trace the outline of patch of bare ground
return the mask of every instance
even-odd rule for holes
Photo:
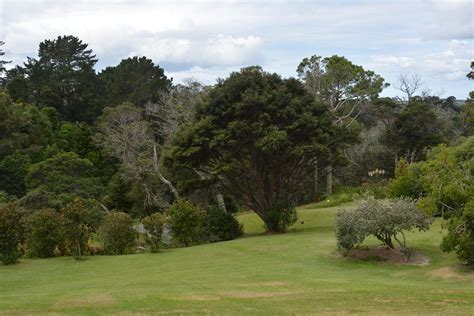
[[[102,294],[97,294],[78,297],[68,298],[64,298],[57,301],[54,305],[55,308],[74,307],[83,307],[98,306],[111,305],[116,302],[112,295],[108,293],[100,293]]]
[[[449,266],[448,267],[444,267],[431,271],[431,275],[447,280],[474,280],[474,271],[470,271],[466,272],[464,271],[460,271],[459,267]]]
[[[411,253],[408,257],[398,249],[392,249],[385,246],[376,246],[378,247],[357,248],[346,250],[340,253],[343,257],[352,259],[365,260],[372,260],[388,264],[404,264],[421,266],[425,266],[430,263],[430,259],[422,253],[416,251]]]
[[[269,298],[287,296],[291,296],[296,294],[296,292],[287,291],[283,291],[277,292],[278,291],[258,292],[253,292],[242,291],[238,292],[227,292],[219,294],[224,297],[237,298],[243,298],[247,299],[254,298],[258,299],[259,298]]]

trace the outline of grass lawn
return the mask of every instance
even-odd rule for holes
[[[300,219],[289,233],[280,235],[264,235],[261,220],[253,214],[241,214],[240,219],[244,224],[246,234],[238,240],[171,250],[156,254],[142,254],[122,256],[97,256],[81,261],[65,258],[22,260],[20,264],[12,266],[0,266],[0,313],[11,314],[65,313],[82,314],[106,313],[111,314],[310,314],[395,314],[399,315],[414,314],[474,315],[474,274],[457,272],[455,255],[442,253],[438,248],[442,234],[439,222],[428,232],[407,235],[409,245],[424,252],[432,261],[426,266],[389,265],[375,262],[343,259],[338,258],[332,224],[336,208],[304,208],[299,210]]]

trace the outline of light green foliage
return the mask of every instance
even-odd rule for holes
[[[52,209],[44,209],[35,212],[28,217],[26,223],[26,241],[28,253],[32,256],[43,258],[53,257],[58,253],[65,254],[66,250],[65,245],[65,241],[64,218],[56,211]]]
[[[17,262],[21,255],[20,244],[24,239],[24,228],[21,222],[21,214],[17,210],[15,204],[11,203],[0,207],[0,261],[6,264],[13,264]]]
[[[209,234],[209,239],[211,242],[218,241],[222,241],[235,239],[243,234],[243,229],[241,225],[234,216],[233,214],[224,211],[217,206],[213,205],[206,209]]]
[[[471,206],[474,196],[474,137],[470,137],[456,147],[449,147],[442,145],[435,148],[429,153],[426,161],[408,165],[403,172],[398,173],[396,178],[391,184],[391,188],[410,187],[415,183],[424,197],[418,203],[421,208],[429,213],[434,213],[448,219],[448,233],[443,242],[442,247],[444,251],[454,251],[458,254],[461,261],[473,264],[472,258],[474,238],[472,231]],[[410,195],[401,190],[392,190],[393,195]]]
[[[154,213],[142,219],[142,223],[146,231],[145,235],[145,239],[152,253],[158,252],[162,246],[162,235],[165,223],[165,216],[160,213]]]
[[[425,189],[421,179],[422,171],[418,164],[409,164],[403,159],[398,161],[395,172],[395,178],[389,184],[389,192],[390,196],[395,197],[408,197],[416,199],[423,196]]]
[[[167,225],[169,226],[174,243],[178,246],[182,246],[186,247],[195,244],[201,243],[205,241],[207,237],[207,225],[206,220],[207,220],[205,211],[200,207],[188,201],[181,199],[172,204],[166,211]]]
[[[405,232],[415,229],[421,231],[425,231],[429,229],[432,219],[421,212],[417,210],[415,202],[407,198],[403,198],[388,200],[377,200],[373,198],[369,198],[358,203],[355,209],[351,210],[343,210],[339,212],[336,217],[336,235],[339,246],[346,249],[350,249],[364,241],[366,237],[373,236],[390,248],[394,248],[393,240],[396,240],[402,249],[406,249]]]
[[[104,217],[103,222],[100,228],[100,234],[103,244],[105,253],[112,255],[124,255],[132,252],[133,248],[136,244],[136,233],[133,227],[133,220],[128,214],[120,212],[111,212]]]
[[[85,202],[81,199],[75,198],[72,202],[68,203],[65,207],[61,209],[61,214],[64,218],[66,244],[72,254],[76,258],[81,258],[87,251],[87,244],[92,232],[91,222],[89,210],[87,208]]]

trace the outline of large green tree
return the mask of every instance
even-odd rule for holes
[[[100,112],[100,101],[101,91],[97,76],[93,67],[97,61],[88,45],[75,36],[68,35],[59,37],[53,40],[45,40],[39,44],[38,58],[28,58],[23,69],[24,80],[31,88],[34,101],[40,105],[51,106],[57,109],[63,119],[70,121],[83,121],[92,122]],[[15,81],[20,81],[22,73],[18,70]]]
[[[171,84],[171,80],[167,78],[162,68],[154,64],[152,60],[145,57],[135,57],[122,60],[117,66],[111,67],[107,67],[98,75],[105,88],[105,105],[110,106],[115,106],[124,102],[130,102],[137,106],[144,107],[148,102],[157,103],[160,99],[161,95],[168,90]]]
[[[283,232],[295,219],[293,210],[301,184],[301,178],[314,168],[314,164],[318,155],[326,154],[329,141],[335,132],[330,114],[326,105],[316,102],[299,81],[295,79],[283,79],[278,75],[265,72],[259,67],[249,67],[230,75],[228,79],[222,80],[210,91],[208,96],[198,109],[195,122],[183,130],[177,137],[168,162],[177,169],[185,168],[216,179],[230,192],[239,194],[249,207],[260,216],[270,232]]]
[[[317,100],[327,102],[333,115],[334,122],[345,129],[347,133],[340,133],[341,138],[337,138],[333,139],[333,148],[327,160],[333,162],[327,165],[326,170],[326,194],[332,194],[333,164],[338,162],[342,153],[336,149],[342,149],[341,143],[354,143],[357,139],[347,134],[352,134],[356,132],[350,128],[362,110],[363,106],[376,97],[388,84],[384,82],[384,78],[370,70],[366,70],[361,66],[354,64],[343,56],[334,55],[330,57],[323,58],[320,56],[314,55],[308,58],[304,58],[297,67],[297,74],[313,97]]]

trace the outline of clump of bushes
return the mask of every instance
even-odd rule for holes
[[[162,246],[162,236],[165,225],[165,218],[163,214],[159,213],[155,213],[146,217],[141,221],[146,231],[145,234],[145,240],[150,248],[150,252],[155,253],[159,251]]]
[[[23,241],[24,237],[24,229],[20,222],[22,216],[16,209],[16,205],[12,203],[0,208],[0,260],[4,264],[13,264],[17,262],[21,255],[20,245]]]
[[[122,212],[111,212],[104,217],[103,222],[100,228],[100,234],[103,244],[105,253],[112,255],[123,255],[131,252],[136,243],[136,232],[133,227],[133,220],[130,215]]]
[[[242,226],[236,219],[233,214],[226,212],[217,206],[213,205],[207,209],[208,232],[209,234],[209,241],[213,242],[218,241],[223,241],[235,239],[243,234],[243,230]]]
[[[406,250],[406,242],[404,232],[416,229],[420,231],[425,231],[429,229],[432,219],[417,209],[414,200],[407,198],[401,198],[381,200],[377,200],[373,198],[369,198],[358,203],[355,209],[351,210],[342,210],[337,213],[335,227],[338,246],[345,249],[350,249],[357,245],[361,244],[367,236],[374,236],[388,247],[394,249],[394,240],[398,243],[402,250]]]
[[[207,217],[204,209],[186,200],[180,199],[170,206],[166,211],[167,221],[174,243],[178,246],[182,246],[186,247],[195,244],[204,242],[207,238]]]

